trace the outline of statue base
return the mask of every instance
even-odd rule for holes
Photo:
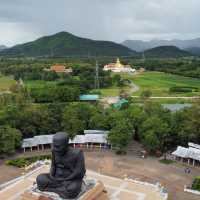
[[[69,199],[72,200],[109,200],[107,193],[104,186],[102,182],[93,180],[85,180],[83,186],[82,184],[82,189],[79,195],[74,199]],[[56,194],[51,192],[44,192],[40,191],[37,189],[37,185],[34,185],[32,188],[24,192],[25,193],[21,196],[21,200],[70,200],[68,199],[64,199],[60,197]]]

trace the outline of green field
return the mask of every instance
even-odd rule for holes
[[[119,94],[122,89],[122,88],[115,86],[107,88],[97,90],[92,90],[92,94],[93,93],[96,91],[98,92],[99,91],[101,95],[101,96],[105,97],[114,96],[119,96]],[[129,92],[130,88],[128,87],[124,87],[123,90],[126,90],[124,91]]]
[[[56,81],[50,81],[36,80],[32,80],[34,81],[28,80],[30,81],[25,81],[25,85],[26,85],[28,89],[34,88],[35,87],[40,88],[41,87],[55,85],[56,83]]]
[[[198,79],[190,78],[176,75],[168,74],[160,72],[144,72],[146,73],[136,75],[122,74],[123,77],[128,79],[140,87],[140,90],[134,93],[135,96],[140,95],[142,91],[147,90],[151,90],[153,96],[163,97],[164,96],[168,97],[169,96],[184,96],[188,97],[191,96],[195,96],[199,94],[198,92],[175,93],[170,93],[169,90],[172,87],[178,86],[185,87],[198,87],[200,92],[200,80]]]
[[[133,75],[134,74],[121,74],[122,77],[130,80],[139,87],[139,91],[133,93],[132,95],[135,96],[140,96],[141,92],[145,90],[149,90],[152,92],[152,96],[161,97],[166,97],[175,96],[179,97],[183,96],[185,97],[196,96],[199,94],[200,90],[200,80],[176,75],[168,74],[160,72],[145,72],[145,73]],[[110,96],[118,96],[120,91],[122,88],[114,86],[113,86],[109,88],[100,89],[99,91],[103,97]],[[36,87],[40,87],[54,85],[58,82],[54,81],[26,81],[25,83],[28,88]],[[173,93],[169,91],[170,88],[175,86],[188,87],[195,87],[199,89],[199,92],[191,92]],[[184,102],[186,101],[182,99],[176,100],[178,99],[171,99],[170,102]],[[124,88],[123,89],[130,93],[131,89],[128,86]],[[162,101],[164,102],[168,101],[166,99]],[[95,93],[95,90],[91,91]]]
[[[11,85],[15,83],[15,79],[14,81],[11,77],[1,76],[0,74],[0,92],[10,90],[8,89],[12,86]]]

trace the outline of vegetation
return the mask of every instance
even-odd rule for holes
[[[8,153],[8,154],[16,152],[14,151],[21,146],[21,135],[20,131],[14,128],[12,128],[6,125],[2,126],[0,126],[0,154],[4,154]]]
[[[139,74],[135,76],[131,76],[126,74],[123,75],[123,77],[131,80],[137,85],[140,87],[140,90],[133,94],[136,95],[141,95],[145,90],[151,91],[153,97],[154,96],[194,96],[198,95],[198,91],[200,88],[200,80],[198,79],[191,78],[170,74],[168,74],[160,72],[144,72],[146,73]],[[175,88],[187,88],[189,89],[185,92],[181,92],[175,91],[171,92],[171,88]]]
[[[114,75],[109,72],[104,72],[101,67],[99,71],[100,83],[101,88],[98,92],[94,87],[94,60],[85,60],[78,62],[77,60],[43,59],[34,60],[30,59],[3,59],[0,65],[0,71],[5,76],[12,76],[17,80],[11,80],[12,84],[9,87],[10,93],[3,93],[0,97],[0,122],[1,126],[0,133],[0,154],[13,153],[20,145],[21,139],[32,137],[36,135],[52,134],[58,131],[67,131],[71,138],[78,134],[82,134],[85,129],[98,129],[109,130],[108,140],[117,153],[125,153],[130,142],[134,139],[143,144],[146,150],[153,154],[162,153],[172,149],[178,145],[185,145],[189,142],[200,143],[199,127],[200,109],[200,102],[194,103],[192,107],[173,113],[161,106],[158,102],[154,103],[149,97],[152,96],[197,96],[200,86],[200,82],[198,79],[190,78],[159,72],[147,72],[136,75],[126,74]],[[98,102],[94,104],[78,102],[79,94],[99,92],[104,95],[103,91],[109,90],[108,96],[116,89],[119,96],[129,100],[129,103],[119,109],[102,107]],[[44,67],[49,67],[58,61],[63,64],[73,66],[73,73],[69,75],[63,74],[45,74]],[[130,80],[141,88],[135,95],[142,96],[143,104],[137,104],[136,99],[129,98],[130,88]],[[187,91],[181,92],[186,89],[191,91]],[[20,79],[22,76],[24,81]]]
[[[51,159],[51,155],[41,155],[43,156],[38,156],[23,158],[25,157],[21,158],[20,158],[9,160],[6,161],[6,164],[9,165],[21,168],[28,166],[33,163],[39,160],[44,160],[49,159],[47,160]]]
[[[161,159],[163,160],[159,160],[160,163],[168,165],[171,164],[175,163],[175,161],[166,159]]]
[[[11,85],[15,83],[15,79],[14,81],[11,77],[5,76],[0,75],[0,92],[7,91],[8,91],[11,86]]]
[[[152,71],[159,71],[163,72],[168,73],[179,75],[187,77],[200,78],[200,60],[197,58],[191,59],[186,59],[181,58],[183,59],[155,59],[137,60],[139,61],[134,60],[130,60],[128,61],[134,65],[142,66],[146,68],[145,69]]]
[[[192,187],[193,190],[197,190],[200,191],[200,176],[199,176],[195,178],[193,182]]]
[[[151,58],[169,58],[186,57],[191,56],[191,54],[189,52],[182,50],[177,47],[173,46],[159,46],[161,47],[157,47],[147,50],[144,52],[146,57]]]

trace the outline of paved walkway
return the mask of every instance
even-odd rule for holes
[[[111,200],[162,200],[164,199],[157,190],[156,186],[150,185],[143,185],[140,183],[136,183],[130,180],[125,180],[117,178],[107,176],[91,171],[87,170],[87,177],[90,178],[99,180],[103,182],[108,192],[109,196]],[[32,186],[38,174],[43,173],[45,173],[49,171],[49,167],[44,165],[36,170],[33,173],[23,177],[23,178],[12,184],[0,191],[0,200],[20,200],[20,196],[24,191]]]

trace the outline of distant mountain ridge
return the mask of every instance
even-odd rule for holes
[[[127,40],[122,43],[125,46],[133,50],[140,52],[142,52],[149,49],[161,46],[175,46],[181,49],[186,49],[193,48],[195,47],[200,48],[200,38],[195,38],[197,39],[185,40],[180,40],[176,39],[172,40],[153,40],[149,41],[135,40]]]
[[[192,47],[190,48],[186,48],[185,50],[193,54],[193,55],[200,56],[200,47]]]
[[[120,44],[108,41],[100,41],[82,38],[71,34],[67,32],[60,32],[50,36],[45,36],[38,39],[34,41],[23,44],[17,45],[13,47],[4,50],[0,52],[0,56],[31,56],[29,57],[46,56],[48,57],[53,56],[59,56],[63,57],[68,56],[128,56],[137,54],[136,52]]]
[[[7,49],[8,48],[4,45],[0,45],[0,51],[5,50],[3,49]]]
[[[187,57],[192,55],[189,52],[182,50],[175,46],[159,46],[161,47],[157,47],[144,51],[144,53],[145,57],[150,58],[170,58]]]

